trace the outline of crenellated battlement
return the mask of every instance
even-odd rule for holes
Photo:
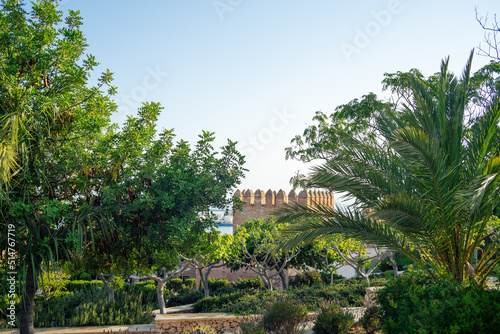
[[[236,190],[233,196],[236,197],[245,202],[245,204],[251,205],[280,206],[290,203],[297,202],[301,204],[311,205],[315,203],[327,206],[334,206],[334,197],[331,193],[323,191],[307,191],[303,190],[297,195],[293,189],[287,194],[281,189],[277,192],[270,189],[266,192],[262,190],[258,189],[255,192],[249,189],[247,190]]]
[[[297,194],[293,189],[287,194],[281,189],[277,192],[270,189],[266,192],[257,188],[255,192],[250,189],[246,190],[236,190],[233,196],[238,198],[245,203],[242,211],[237,211],[233,213],[233,231],[246,220],[251,219],[260,219],[267,218],[271,212],[287,204],[296,203],[307,205],[319,204],[326,206],[334,207],[334,195],[328,192],[316,190],[301,191]]]

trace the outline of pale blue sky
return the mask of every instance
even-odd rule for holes
[[[121,123],[127,114],[134,114],[141,101],[159,101],[165,109],[159,120],[159,128],[174,128],[177,137],[194,142],[203,129],[215,132],[220,146],[227,138],[240,141],[240,150],[248,156],[248,172],[240,188],[290,190],[289,179],[299,168],[304,173],[309,167],[299,162],[285,161],[284,149],[293,137],[311,124],[315,111],[331,112],[336,107],[371,91],[381,96],[381,81],[385,72],[405,71],[416,67],[428,75],[438,71],[441,59],[451,55],[451,69],[460,73],[471,50],[483,40],[483,32],[475,20],[475,5],[481,14],[500,13],[499,0],[457,1],[402,1],[252,0],[142,0],[61,0],[61,9],[80,9],[84,20],[83,30],[90,46],[88,50],[102,65],[99,70],[108,68],[115,73],[119,111],[114,120]],[[490,60],[476,55],[473,68],[477,69]]]

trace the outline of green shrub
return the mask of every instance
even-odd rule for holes
[[[203,298],[194,303],[193,307],[196,312],[201,313],[220,312],[223,307],[231,304],[236,301],[243,296],[249,292],[243,291],[237,291],[231,294],[223,295],[215,295]]]
[[[185,285],[187,289],[191,290],[195,289],[197,284],[197,280],[193,278],[194,279],[188,279],[184,280],[184,285]]]
[[[321,278],[324,284],[330,284],[331,280],[331,273],[325,272],[320,272]],[[345,279],[345,277],[339,274],[335,273],[333,273],[333,282]]]
[[[316,321],[313,327],[313,332],[316,334],[343,334],[348,333],[349,329],[353,326],[354,322],[354,317],[352,314],[342,311],[340,305],[335,302],[330,302],[324,304],[321,308]]]
[[[368,308],[363,316],[360,320],[360,322],[363,327],[367,333],[368,334],[374,334],[374,333],[382,328],[382,312],[379,306],[373,306],[369,308]]]
[[[81,291],[79,290],[92,288],[93,286],[97,286],[101,287],[103,284],[103,282],[99,280],[85,281],[87,280],[75,280],[73,281],[69,281],[66,286],[67,291],[72,292]]]
[[[223,287],[230,287],[231,285],[229,281],[225,279],[219,279],[217,280],[210,278],[208,280],[209,291],[215,291]]]
[[[309,310],[316,311],[325,301],[332,300],[339,300],[342,307],[359,307],[364,305],[364,296],[366,292],[366,288],[364,284],[360,282],[350,284],[342,284],[342,283],[331,285],[317,285],[310,287],[308,287],[289,289],[288,293],[295,299],[305,305],[306,305]]]
[[[176,292],[180,291],[182,288],[183,283],[182,279],[178,278],[168,280],[165,284],[165,287],[168,289],[173,291]]]
[[[137,324],[151,323],[152,319],[152,313],[153,307],[144,303],[142,294],[131,294],[122,289],[115,292],[115,302],[109,302],[106,290],[97,285],[74,292],[69,292],[63,296],[46,300],[36,302],[34,316],[35,327],[90,326]]]
[[[239,322],[240,334],[265,334],[265,330],[262,327],[261,323],[254,318],[244,318],[243,320]]]
[[[385,289],[379,291],[379,302],[384,314],[383,330],[388,333],[496,333],[500,327],[500,290],[486,290],[481,287],[461,285],[450,280],[443,279],[436,282],[422,274],[408,273],[388,282]]]
[[[156,285],[154,281],[148,281],[146,282],[142,282],[134,284],[127,283],[119,290],[123,290],[123,292],[132,295],[137,295],[141,294],[144,305],[149,305],[155,308],[158,308],[157,292]],[[172,293],[173,292],[167,289],[164,289],[164,296],[167,300]]]
[[[183,331],[182,334],[217,334],[217,333],[212,327],[208,326],[198,326],[196,327],[192,327],[188,329]]]
[[[234,282],[232,282],[232,286],[237,289],[261,289],[265,287],[264,283],[261,277],[257,277],[244,279],[238,278],[238,281]]]
[[[303,322],[306,320],[307,314],[306,308],[295,301],[287,298],[279,298],[278,300],[267,307],[262,315],[261,323],[266,333],[289,334],[299,333],[303,332],[304,326]]]
[[[309,287],[315,284],[322,284],[323,280],[322,282],[321,274],[316,271],[306,271],[302,273],[298,273],[292,280],[291,279],[290,286],[296,287],[307,286]]]
[[[168,300],[166,304],[166,307],[171,307],[190,304],[197,302],[199,300],[204,297],[204,293],[200,291],[195,290],[191,290],[191,291],[175,296],[171,296]]]

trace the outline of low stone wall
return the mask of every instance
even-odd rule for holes
[[[368,287],[367,289],[366,287],[366,292],[364,302],[364,306],[368,308],[377,304],[377,297],[378,291],[384,288],[385,287]]]
[[[209,326],[216,330],[221,330],[227,332],[234,331],[238,328],[241,321],[248,319],[248,317],[231,315],[232,314],[218,313],[192,313],[188,314],[156,314],[156,333],[161,334],[167,334],[182,333],[183,331],[193,327],[202,326]],[[363,316],[367,308],[365,307],[353,307],[351,308],[342,308],[343,311],[353,314],[356,323]],[[317,318],[317,313],[309,313],[306,322],[314,322]],[[252,317],[256,320],[260,319],[257,315]]]
[[[236,329],[243,318],[233,315],[221,313],[193,313],[189,314],[166,314],[162,315],[160,314],[156,315],[156,330],[158,334],[167,334],[182,333],[183,331],[192,327],[203,326],[210,326],[216,330],[220,330],[227,331]]]

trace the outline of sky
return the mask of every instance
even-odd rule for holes
[[[382,91],[381,82],[384,74],[417,68],[426,76],[438,71],[442,59],[450,55],[450,69],[460,75],[472,49],[477,48],[484,39],[484,32],[476,20],[475,7],[480,16],[500,14],[499,0],[454,1],[402,0],[379,1],[303,0],[142,0],[61,0],[60,10],[80,10],[83,21],[82,29],[89,45],[87,51],[101,63],[95,75],[107,68],[114,73],[118,111],[113,117],[114,122],[123,123],[128,115],[134,115],[143,101],[161,102],[164,109],[158,121],[158,128],[175,129],[176,137],[195,143],[202,130],[215,132],[219,148],[229,139],[239,142],[238,149],[246,156],[248,172],[238,189],[290,190],[289,180],[296,172],[307,173],[311,165],[285,159],[285,148],[290,145],[290,140],[309,126],[316,111],[331,113],[336,107],[370,92],[388,98],[388,93]],[[475,55],[473,65],[475,71],[490,61],[487,57]]]

